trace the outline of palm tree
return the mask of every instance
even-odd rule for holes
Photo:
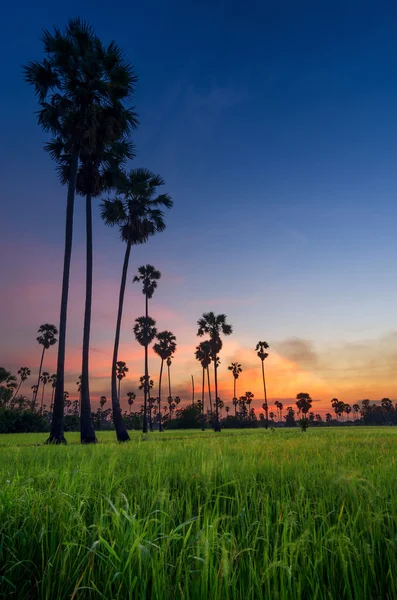
[[[54,138],[46,148],[56,159],[58,154],[54,150],[54,145],[59,144],[66,148],[70,158],[70,176],[68,182],[65,246],[60,318],[60,332],[57,367],[57,380],[52,421],[49,442],[60,443],[65,442],[63,427],[64,401],[64,372],[67,310],[73,227],[74,200],[79,161],[84,156],[92,156],[98,147],[98,140],[102,132],[99,126],[103,119],[98,116],[99,109],[113,114],[113,124],[108,128],[113,128],[116,140],[119,136],[118,117],[122,112],[123,122],[131,120],[131,128],[135,122],[135,114],[124,107],[123,102],[128,100],[133,92],[136,79],[131,66],[126,63],[118,46],[113,41],[105,49],[92,29],[80,19],[70,20],[64,33],[55,27],[53,34],[44,30],[43,39],[46,58],[41,62],[31,62],[24,67],[27,82],[33,85],[38,96],[41,108],[37,120],[44,130],[52,134]]]
[[[307,418],[307,414],[311,408],[312,404],[312,400],[309,394],[307,393],[298,393],[296,397],[297,402],[296,403],[298,410],[303,414],[304,418]]]
[[[214,373],[215,395],[216,401],[218,398],[218,385],[217,372],[218,364],[217,355],[222,347],[221,334],[226,335],[230,335],[232,332],[232,326],[226,323],[226,314],[215,315],[212,311],[208,313],[204,313],[197,323],[198,325],[198,330],[197,335],[200,337],[206,334],[209,334],[210,338],[211,357],[214,363]],[[215,403],[216,417],[214,430],[220,433],[219,412],[218,402]]]
[[[237,400],[236,393],[236,383],[240,373],[242,372],[242,368],[240,364],[236,362],[232,362],[230,366],[229,365],[228,370],[232,371],[232,373],[234,380],[234,385],[233,404],[235,399]],[[236,401],[235,408],[235,416],[237,416],[236,409],[237,403]]]
[[[76,383],[77,387],[77,389],[79,396],[80,403],[81,403],[81,399],[82,385],[82,375],[79,375]]]
[[[133,329],[136,338],[139,344],[145,347],[145,363],[144,388],[143,386],[144,394],[144,405],[143,428],[143,433],[147,433],[147,401],[149,390],[149,384],[148,363],[147,356],[148,348],[157,334],[156,323],[151,317],[147,316],[143,317],[138,317],[135,321],[135,325]]]
[[[120,406],[117,399],[116,368],[125,290],[131,246],[147,242],[150,237],[166,229],[161,208],[172,208],[172,199],[166,194],[157,195],[157,188],[164,184],[162,178],[146,169],[135,169],[121,179],[117,187],[118,193],[123,198],[117,197],[114,201],[107,200],[102,205],[102,217],[108,226],[119,226],[121,238],[126,244],[126,249],[122,272],[114,346],[111,377],[113,418],[115,425],[118,441],[126,441],[130,439],[122,418]]]
[[[32,394],[32,398],[31,407],[33,411],[35,407],[34,405],[35,401],[35,396],[36,398],[38,390],[38,386],[39,385],[35,384],[31,386]]]
[[[121,380],[126,377],[126,375],[129,370],[129,369],[124,361],[118,361],[116,364],[116,374],[118,381],[118,402],[120,403],[121,398],[120,397],[120,392]]]
[[[37,389],[34,394],[33,400],[33,404],[32,408],[34,409],[36,403],[38,390],[40,385],[42,368],[45,350],[48,350],[51,346],[56,344],[57,340],[55,337],[58,333],[57,329],[54,325],[46,323],[40,326],[38,330],[39,336],[37,337],[37,341],[43,348],[41,356],[37,385]]]
[[[50,373],[46,372],[43,372],[41,375],[40,380],[42,383],[42,393],[40,410],[41,414],[43,411],[43,405],[45,388],[46,384],[50,381]]]
[[[27,378],[31,375],[31,371],[29,368],[25,367],[21,367],[17,372],[20,377],[20,381],[16,390],[13,398],[16,398],[17,395],[23,382],[27,380]]]
[[[172,397],[171,386],[171,381],[170,370],[172,363],[172,356],[169,356],[166,361],[168,377],[168,383],[169,393],[169,397],[173,398]]]
[[[129,409],[129,414],[131,414],[131,412],[132,406],[136,397],[135,393],[131,392],[128,392],[127,394]]]
[[[51,400],[51,404],[50,406],[52,412],[54,396],[56,385],[56,374],[52,374],[50,377],[49,382],[50,382],[52,387]]]
[[[254,394],[251,392],[249,391],[245,393],[245,400],[247,405],[248,405],[250,411],[251,405],[251,404],[254,398]]]
[[[154,344],[153,349],[156,354],[160,357],[161,361],[159,380],[158,410],[159,427],[159,431],[163,431],[161,416],[161,391],[162,377],[164,361],[172,357],[176,350],[176,337],[172,332],[168,331],[164,331],[157,334],[157,343]]]
[[[11,400],[18,385],[17,382],[17,378],[9,371],[2,367],[0,367],[0,404],[7,404]]]
[[[358,404],[354,404],[352,408],[356,416],[356,419],[359,412],[360,412],[360,408]]]
[[[268,355],[269,354],[264,351],[270,347],[267,342],[263,341],[259,341],[256,346],[255,350],[257,351],[257,356],[260,358],[262,367],[262,373],[264,392],[264,403],[266,407],[264,408],[266,415],[266,421],[265,428],[268,429],[268,404],[267,399],[266,382],[265,377],[264,362]]]

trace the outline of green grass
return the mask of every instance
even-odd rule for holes
[[[102,433],[97,447],[80,447],[77,434],[68,434],[68,447],[46,447],[43,434],[0,436],[0,597],[51,600],[74,599],[207,599],[212,600],[303,599],[397,599],[397,428],[326,428],[309,430],[305,435],[298,431],[180,432],[151,433],[144,442],[140,433],[134,433],[131,444],[116,445],[113,433]]]

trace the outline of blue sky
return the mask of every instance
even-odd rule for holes
[[[21,77],[21,63],[42,57],[40,29],[64,25],[70,16],[86,18],[104,41],[117,40],[140,75],[134,102],[142,124],[136,134],[137,157],[134,166],[144,166],[162,174],[176,205],[167,218],[167,231],[136,252],[130,271],[143,262],[153,262],[165,276],[153,306],[167,315],[182,343],[194,344],[195,321],[206,309],[226,313],[234,326],[236,343],[247,348],[263,337],[283,349],[288,338],[308,339],[321,352],[328,353],[331,346],[360,342],[368,344],[368,358],[375,341],[395,331],[397,241],[396,237],[397,41],[397,6],[390,2],[288,2],[272,4],[260,2],[164,2],[108,4],[73,1],[63,5],[51,2],[10,4],[2,10],[3,91],[0,96],[2,208],[1,265],[4,285],[2,339],[12,335],[13,341],[0,347],[0,358],[13,366],[17,356],[35,351],[35,331],[41,322],[58,318],[64,227],[65,191],[58,183],[52,162],[42,149],[43,134],[35,123],[36,99]],[[104,229],[96,209],[95,224],[97,296],[106,288],[107,302],[94,313],[94,344],[111,343],[123,249],[115,231]],[[81,344],[81,284],[84,274],[84,219],[82,201],[77,200],[71,296],[77,307],[71,311],[68,341],[76,352]],[[27,294],[25,287],[40,286],[44,293]],[[131,304],[140,302],[138,291],[131,291]],[[132,338],[128,324],[124,340]],[[142,312],[141,307],[131,309],[131,315]]]

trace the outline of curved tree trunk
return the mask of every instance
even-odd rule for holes
[[[52,419],[50,435],[46,443],[56,443],[54,444],[67,443],[64,434],[64,380],[66,337],[67,313],[69,285],[73,232],[73,223],[75,191],[78,163],[78,152],[74,151],[71,158],[71,170],[68,188],[66,214],[65,241],[64,259],[61,301],[59,335],[57,365],[57,376]]]
[[[162,379],[163,367],[164,359],[162,359],[161,362],[160,372],[159,379],[159,386],[158,407],[158,411],[159,431],[161,432],[163,431],[163,427],[161,415],[161,391]]]
[[[119,297],[118,312],[117,317],[115,337],[113,356],[112,362],[111,379],[112,413],[116,432],[117,440],[120,442],[125,442],[130,440],[125,424],[123,420],[120,405],[118,398],[117,387],[116,364],[117,363],[121,324],[125,291],[128,266],[131,248],[131,243],[128,241],[126,248],[125,256],[123,266]]]
[[[144,404],[143,427],[143,433],[147,433],[148,429],[147,416],[147,400],[149,383],[148,378],[148,340],[147,342],[148,334],[147,330],[148,310],[148,297],[146,294],[145,305],[146,309],[145,310],[145,369],[144,392]]]
[[[32,405],[33,410],[35,409],[40,382],[41,375],[43,362],[44,355],[45,351],[45,347],[43,345],[43,350],[42,352],[40,364],[39,369],[38,380],[37,384],[37,388],[34,394]]]
[[[217,370],[217,356],[215,353],[214,360],[214,374],[215,396],[215,422],[214,431],[216,432],[220,432],[221,430],[219,420],[219,413],[218,392]]]
[[[266,414],[266,423],[265,427],[267,430],[268,426],[268,409],[267,396],[266,387],[265,376],[264,365],[264,361],[262,361],[262,370],[263,382],[264,390],[265,406],[266,406],[265,410]]]
[[[83,334],[82,365],[81,391],[80,394],[80,441],[85,444],[97,442],[92,418],[89,388],[89,355],[92,297],[93,260],[92,221],[92,208],[91,195],[87,194],[86,197],[86,292]]]
[[[235,417],[237,417],[237,410],[236,393],[236,377],[234,377],[234,401],[235,413]]]
[[[205,431],[205,415],[204,407],[205,387],[205,370],[203,367],[202,378],[202,431]]]
[[[209,366],[207,366],[207,373],[208,387],[208,391],[210,406],[210,412],[212,416],[213,410],[211,393],[210,378]]]
[[[20,382],[17,388],[16,389],[14,396],[12,398],[13,401],[16,397],[22,384],[22,379],[20,379]]]

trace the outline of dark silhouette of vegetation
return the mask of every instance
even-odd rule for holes
[[[135,321],[135,325],[133,329],[136,338],[139,344],[143,346],[145,350],[145,373],[143,382],[144,400],[143,433],[147,433],[147,401],[150,387],[148,369],[148,361],[147,359],[148,347],[152,342],[157,334],[156,323],[152,318],[148,316],[138,317]]]
[[[151,236],[163,231],[165,228],[163,208],[172,208],[172,199],[166,194],[157,194],[157,189],[165,184],[163,179],[146,169],[134,169],[127,175],[122,177],[117,187],[117,196],[115,200],[106,200],[102,205],[102,217],[106,225],[119,227],[121,239],[126,243],[126,248],[122,272],[118,308],[111,374],[112,408],[118,441],[126,441],[130,439],[122,418],[121,410],[117,395],[116,370],[124,299],[131,246],[146,243]]]
[[[40,385],[41,378],[41,374],[43,363],[45,350],[48,350],[51,346],[56,344],[57,340],[55,336],[58,335],[58,330],[54,325],[46,323],[40,326],[38,331],[39,335],[37,338],[37,341],[43,348],[40,362],[38,378],[36,386],[34,390],[33,401],[33,408],[35,408],[37,399],[37,395]]]
[[[159,431],[163,431],[161,410],[162,388],[162,378],[164,362],[165,361],[173,356],[176,350],[176,337],[171,331],[164,331],[157,334],[157,341],[153,347],[154,352],[160,357],[161,361],[159,379],[159,392],[157,400],[158,404],[158,417]]]
[[[51,430],[48,442],[53,443],[65,443],[64,430],[64,373],[69,276],[72,246],[74,202],[80,160],[85,169],[102,145],[100,139],[104,134],[103,126],[106,126],[105,143],[119,139],[121,126],[126,133],[136,125],[135,113],[124,106],[133,93],[136,79],[131,65],[125,62],[121,50],[113,41],[106,48],[89,25],[79,19],[70,20],[64,32],[54,27],[54,32],[44,31],[42,38],[46,57],[42,62],[30,62],[24,67],[26,81],[33,86],[40,103],[37,123],[53,137],[45,148],[58,163],[64,149],[69,161],[64,261],[62,287],[56,385]],[[85,191],[91,195],[91,181]]]
[[[234,388],[233,397],[233,402],[235,409],[235,416],[237,416],[237,404],[236,387],[237,379],[238,379],[241,372],[242,372],[242,365],[236,362],[232,362],[230,366],[229,365],[228,370],[232,371]]]
[[[205,313],[198,321],[198,330],[197,335],[201,337],[206,334],[210,335],[209,344],[210,342],[211,355],[214,365],[214,376],[215,396],[216,400],[215,405],[215,424],[214,429],[217,433],[221,431],[219,419],[218,392],[218,380],[217,375],[218,363],[217,356],[222,347],[221,334],[226,335],[230,335],[232,332],[232,326],[226,323],[226,315],[222,314],[216,315],[212,312]]]
[[[268,408],[267,395],[266,384],[264,364],[265,359],[268,357],[268,353],[264,351],[270,347],[266,341],[259,341],[256,346],[255,350],[257,351],[257,355],[261,361],[262,374],[264,393],[264,408],[266,416],[266,428],[268,428]]]

